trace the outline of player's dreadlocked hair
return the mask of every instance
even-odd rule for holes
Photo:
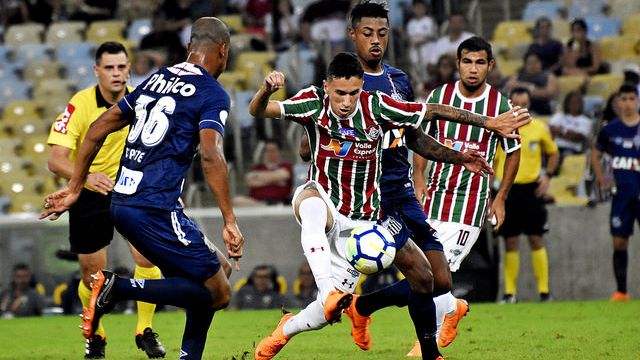
[[[346,52],[341,52],[334,57],[329,65],[327,73],[327,79],[331,80],[335,78],[344,78],[348,79],[353,76],[362,79],[364,75],[364,71],[360,62],[354,53]]]
[[[350,24],[354,30],[363,17],[376,18],[384,18],[389,22],[388,16],[389,12],[385,5],[385,4],[365,0],[355,5],[351,11],[350,16]]]

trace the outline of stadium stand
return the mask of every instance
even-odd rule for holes
[[[539,1],[535,2],[528,2],[524,10],[523,16],[523,20],[529,22],[533,22],[541,17],[545,17],[551,19],[556,19],[561,17],[561,13],[563,9],[563,4],[556,1]]]

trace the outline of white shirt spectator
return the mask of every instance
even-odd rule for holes
[[[549,122],[549,126],[560,128],[562,133],[569,131],[575,132],[581,134],[587,139],[590,137],[592,129],[592,120],[588,117],[582,114],[576,116],[557,111],[551,118]],[[584,142],[580,141],[576,142],[567,140],[559,136],[553,139],[560,150],[569,149],[577,153],[582,153],[584,150]]]
[[[436,64],[441,55],[449,53],[455,54],[459,45],[465,40],[475,35],[475,34],[465,31],[464,31],[455,39],[451,39],[450,35],[446,35],[438,39],[430,51],[430,55],[429,64]]]
[[[407,34],[411,44],[415,44],[411,50],[411,59],[413,63],[426,64],[429,58],[429,51],[433,42],[428,40],[435,39],[437,32],[437,28],[435,23],[431,17],[428,16],[424,16],[420,18],[412,18],[407,24]]]

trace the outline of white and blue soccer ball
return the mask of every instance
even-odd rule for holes
[[[358,227],[352,231],[351,235],[347,240],[345,246],[345,251],[346,257],[349,262],[355,269],[364,274],[369,275],[379,272],[390,266],[394,259],[396,251],[396,245],[393,236],[387,229],[380,225],[376,224],[369,224]]]

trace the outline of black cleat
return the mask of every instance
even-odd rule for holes
[[[137,347],[145,352],[150,359],[157,358],[165,358],[166,351],[162,344],[158,339],[158,334],[154,332],[151,328],[147,327],[142,334],[136,335],[135,340]]]
[[[92,275],[91,290],[92,288],[92,295],[90,299],[89,306],[85,308],[82,317],[82,323],[81,328],[84,336],[88,339],[92,337],[96,328],[97,328],[101,317],[113,309],[114,304],[112,300],[113,286],[118,276],[109,271],[103,270]]]
[[[513,304],[517,303],[517,300],[515,295],[511,294],[504,294],[503,298],[502,299],[499,303],[502,304]]]
[[[85,359],[105,359],[105,354],[106,340],[101,337],[102,336],[96,335],[92,335],[90,338],[86,339]]]
[[[550,293],[540,293],[540,302],[545,303],[550,302],[552,301],[552,297]]]

